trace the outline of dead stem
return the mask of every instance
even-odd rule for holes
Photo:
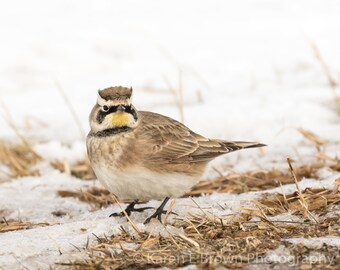
[[[309,210],[309,208],[308,204],[305,199],[304,196],[299,187],[297,178],[293,168],[291,164],[291,162],[290,158],[287,158],[287,160],[292,176],[294,180],[295,186],[296,184],[297,191],[299,195],[299,201],[301,204],[304,210],[303,212],[305,216],[312,220],[316,223],[318,223],[317,219],[312,214]]]

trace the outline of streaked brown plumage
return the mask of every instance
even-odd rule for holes
[[[246,148],[260,147],[265,145],[252,142],[228,141],[209,139],[195,133],[179,122],[168,117],[155,113],[143,111],[137,111],[131,103],[132,88],[112,87],[99,91],[97,103],[90,114],[90,122],[91,130],[87,139],[88,154],[93,168],[99,180],[113,193],[119,197],[146,200],[163,198],[169,196],[180,196],[189,190],[201,177],[209,161],[220,155]]]
[[[107,101],[110,100],[123,100],[123,101],[131,98],[132,94],[132,88],[127,88],[125,87],[119,86],[117,87],[111,87],[104,89],[101,91],[99,93],[100,96]]]
[[[133,131],[136,139],[141,143],[132,151],[137,154],[138,159],[143,160],[143,164],[147,167],[160,172],[167,172],[173,170],[177,172],[186,173],[197,176],[202,174],[206,164],[214,158],[223,154],[244,148],[257,147],[262,145],[246,142],[230,142],[219,140],[212,140],[195,133],[184,125],[177,121],[168,117],[156,113],[139,111],[140,123]]]

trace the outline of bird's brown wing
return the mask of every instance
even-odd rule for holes
[[[141,119],[141,123],[137,129],[138,138],[144,143],[141,145],[144,155],[144,159],[151,160],[156,163],[188,163],[208,161],[220,155],[237,150],[255,145],[254,143],[236,142],[228,142],[220,140],[211,140],[195,133],[179,122],[165,116],[149,112],[140,112]]]

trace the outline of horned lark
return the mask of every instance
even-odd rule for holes
[[[87,145],[88,155],[93,169],[97,177],[107,189],[118,197],[131,199],[135,201],[126,208],[128,215],[133,211],[141,211],[148,208],[135,209],[136,200],[165,199],[154,215],[147,219],[146,223],[156,216],[161,222],[161,216],[164,207],[170,197],[178,197],[189,191],[192,186],[199,181],[209,161],[218,156],[238,150],[246,148],[260,147],[265,145],[253,142],[231,141],[208,139],[192,131],[184,125],[173,119],[156,113],[144,111],[139,111],[131,104],[132,89],[119,86],[99,90],[98,98],[89,118],[91,130],[87,138]]]

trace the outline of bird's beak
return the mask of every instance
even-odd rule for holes
[[[125,107],[121,105],[120,104],[117,108],[117,112],[124,112],[125,111]]]

